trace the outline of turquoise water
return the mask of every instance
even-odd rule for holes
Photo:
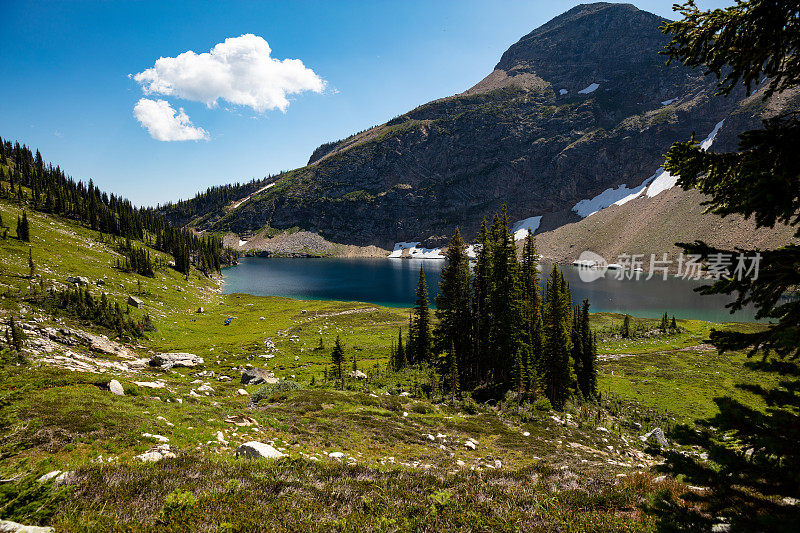
[[[242,259],[238,265],[224,269],[224,293],[245,293],[264,296],[282,296],[298,299],[321,300],[358,301],[393,307],[408,307],[412,305],[420,267],[424,267],[432,303],[437,291],[443,260],[414,260],[371,258],[333,258],[327,259],[287,258],[264,258],[252,257]],[[658,318],[665,312],[680,318],[692,318],[717,322],[736,321],[753,321],[753,309],[747,309],[732,315],[723,307],[730,299],[723,296],[702,296],[692,290],[704,283],[679,279],[617,280],[610,277],[586,283],[580,280],[577,267],[563,266],[563,272],[572,289],[575,302],[589,297],[592,311],[629,313],[634,316]],[[543,265],[544,273],[549,273],[551,266]]]

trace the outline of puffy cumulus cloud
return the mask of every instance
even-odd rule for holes
[[[289,105],[288,95],[309,91],[320,93],[325,87],[325,81],[298,59],[288,59],[280,60],[270,57],[271,48],[263,38],[252,34],[247,34],[237,37],[229,38],[215,46],[207,53],[184,52],[175,57],[162,57],[155,62],[154,66],[134,75],[133,79],[140,84],[146,94],[158,94],[202,102],[212,108],[221,99],[236,105],[248,106],[260,113],[268,110],[279,109],[284,112]]]
[[[133,114],[143,127],[147,129],[152,138],[161,141],[179,141],[208,139],[208,133],[201,128],[194,126],[188,116],[182,108],[177,111],[165,100],[154,100],[143,98],[136,103]]]

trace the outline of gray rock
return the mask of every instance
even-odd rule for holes
[[[236,449],[235,454],[238,457],[276,459],[285,456],[283,454],[268,444],[262,443],[255,441],[251,441],[241,445]]]
[[[153,356],[150,360],[150,365],[167,369],[174,367],[193,367],[204,364],[204,359],[193,354],[187,353],[161,353]]]
[[[109,382],[109,390],[114,394],[120,396],[125,396],[124,390],[120,382],[114,379]]]
[[[200,308],[199,306],[196,312],[196,313],[200,313],[200,314],[204,313],[204,308],[201,306]]]
[[[350,377],[358,380],[362,380],[367,379],[367,375],[363,372],[359,370],[356,370],[351,372],[347,375]]]
[[[66,279],[67,282],[79,285],[88,285],[89,283],[89,279],[83,276],[68,276]]]
[[[44,527],[24,525],[12,521],[4,520],[0,520],[0,533],[53,533],[55,530],[51,527]]]
[[[273,383],[277,382],[273,372],[262,368],[251,368],[244,371],[242,374],[240,382],[245,385],[252,385],[264,383]]]
[[[142,300],[136,297],[129,295],[127,299],[127,304],[138,309],[143,308],[144,304]]]
[[[640,440],[650,445],[662,447],[663,448],[668,447],[668,442],[663,431],[659,426],[646,434],[640,437]]]

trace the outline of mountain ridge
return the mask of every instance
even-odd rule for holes
[[[728,98],[716,97],[716,80],[677,64],[668,66],[660,52],[668,39],[658,30],[664,19],[626,4],[599,3],[579,5],[522,37],[501,56],[496,68],[480,82],[464,92],[423,104],[392,120],[336,142],[323,144],[312,153],[307,166],[280,175],[274,186],[254,195],[237,207],[200,213],[192,223],[197,229],[260,235],[269,230],[297,227],[318,234],[333,242],[387,248],[400,241],[420,241],[431,247],[444,244],[457,225],[468,240],[474,238],[481,222],[506,204],[514,221],[541,215],[541,232],[581,219],[572,209],[577,203],[621,184],[639,185],[663,163],[662,155],[674,141],[687,139],[694,132],[704,136],[731,113],[745,96],[742,90]]]

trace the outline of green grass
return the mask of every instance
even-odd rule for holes
[[[107,238],[67,220],[30,212],[32,243],[0,239],[0,319],[16,316],[26,323],[112,333],[64,316],[52,316],[24,300],[31,289],[26,258],[31,245],[37,269],[36,285],[62,287],[68,274],[106,280],[104,287],[91,286],[97,296],[102,291],[121,304],[141,286],[144,309],[131,309],[132,315],[150,314],[157,329],[130,347],[141,357],[164,351],[192,352],[206,359],[202,368],[94,373],[71,372],[39,363],[29,344],[28,364],[16,367],[8,353],[0,352],[0,478],[23,477],[0,487],[0,517],[56,526],[58,531],[109,530],[241,531],[254,530],[484,530],[649,531],[655,526],[637,507],[656,490],[637,436],[663,420],[688,421],[714,413],[713,397],[724,393],[745,400],[735,387],[739,381],[764,383],[761,376],[743,368],[743,355],[721,356],[701,348],[712,327],[751,329],[764,326],[736,324],[717,326],[702,321],[680,320],[681,332],[626,340],[616,335],[624,315],[605,313],[592,314],[592,327],[601,336],[600,355],[630,355],[600,363],[600,381],[604,404],[569,405],[563,414],[506,401],[497,406],[399,396],[429,378],[420,370],[386,373],[389,350],[399,327],[407,327],[407,311],[354,302],[299,301],[283,298],[220,293],[217,282],[193,271],[188,278],[165,266],[151,279],[111,268],[118,256]],[[354,354],[359,368],[371,376],[367,383],[349,383],[345,392],[322,380],[337,334],[344,340],[348,371]],[[265,392],[255,408],[236,389],[254,394],[264,386],[241,386],[239,368],[249,363],[301,384],[302,390]],[[235,460],[232,449],[249,440],[269,442],[290,457],[277,462]],[[148,466],[132,459],[156,444],[142,433],[165,435],[178,457]],[[31,480],[52,469],[76,471],[73,486],[55,490]],[[119,362],[120,358],[77,346],[58,349],[98,360]],[[15,222],[20,209],[10,202],[0,201],[4,222]],[[112,377],[121,381],[127,395],[114,397],[105,387]],[[200,379],[215,389],[212,395],[191,396]],[[658,320],[634,319],[640,330],[654,331]],[[166,388],[146,389],[133,382],[163,380]],[[258,424],[240,427],[227,420],[247,416]],[[276,344],[275,357],[263,358],[268,337]],[[327,457],[332,451],[344,452],[347,466]],[[464,447],[467,437],[480,441],[476,451]],[[197,378],[199,370],[216,374]],[[229,445],[217,442],[218,431]],[[322,338],[325,350],[315,350]]]

